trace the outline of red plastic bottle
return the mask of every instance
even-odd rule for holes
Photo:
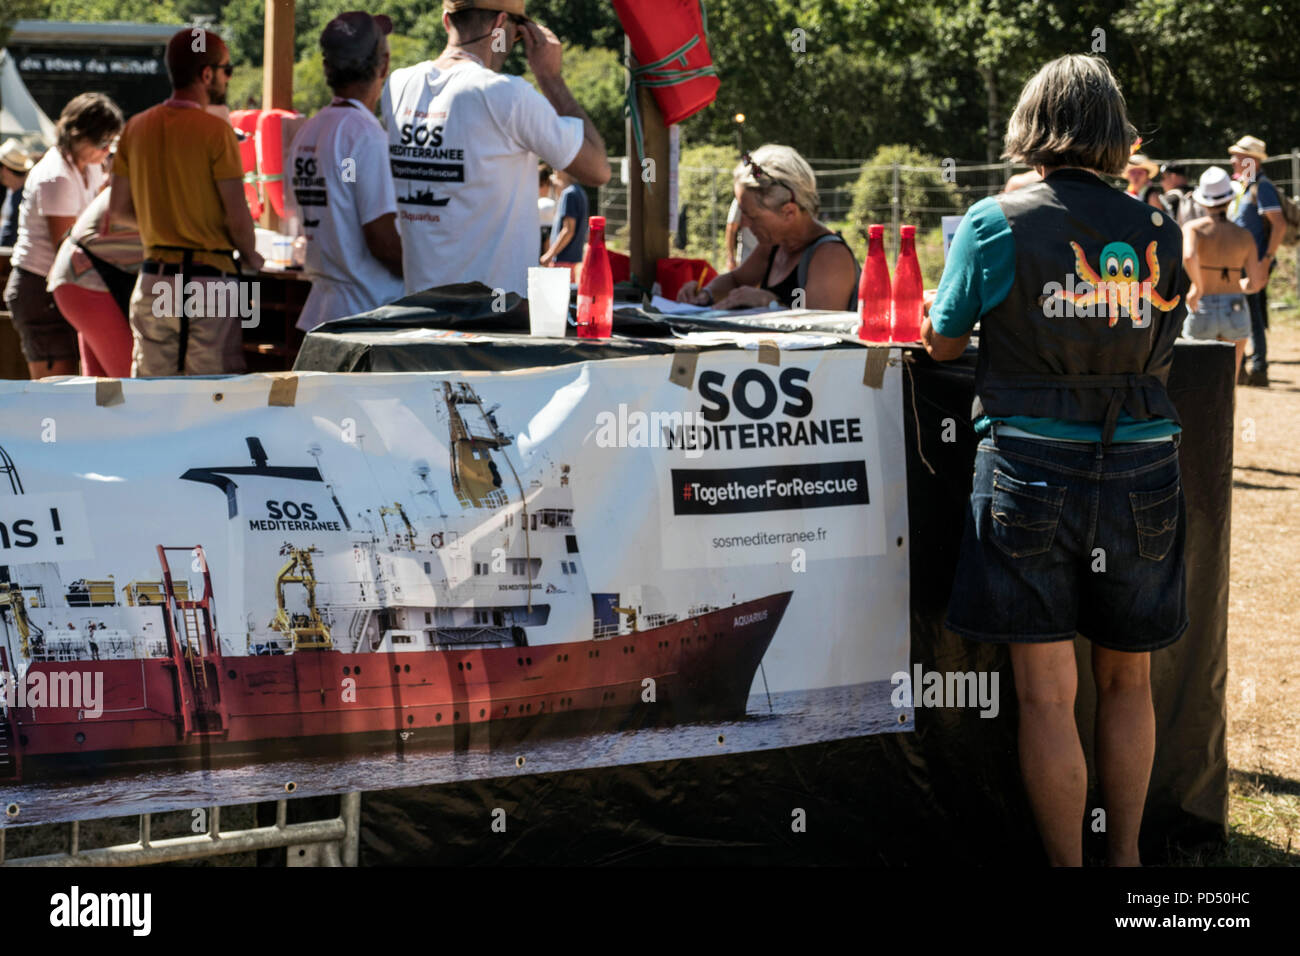
[[[858,304],[860,319],[859,338],[865,341],[886,342],[890,339],[891,287],[889,271],[883,244],[883,225],[875,224],[869,226],[869,249],[860,280],[858,295]]]
[[[583,260],[577,298],[577,336],[584,338],[609,338],[612,334],[613,288],[612,274],[605,242],[606,217],[592,215],[589,219],[589,241]]]
[[[923,298],[923,283],[915,248],[915,226],[905,225],[900,228],[901,245],[894,272],[892,341],[900,343],[912,343],[921,339],[921,321]]]

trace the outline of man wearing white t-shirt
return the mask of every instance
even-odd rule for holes
[[[306,332],[326,321],[365,312],[399,298],[403,294],[401,241],[397,230],[395,193],[387,159],[387,136],[374,115],[388,71],[389,55],[386,37],[392,30],[391,18],[350,11],[339,15],[326,26],[320,37],[325,76],[334,94],[333,101],[303,125],[290,147],[291,198],[300,216],[306,238],[306,271],[313,284],[296,326]]]
[[[588,186],[604,185],[611,175],[604,142],[561,78],[562,48],[554,33],[524,17],[524,0],[444,0],[443,22],[450,40],[440,58],[392,73],[382,98],[402,241],[406,291],[411,292],[454,283],[477,281],[494,288],[526,295],[527,268],[537,264],[537,157]],[[541,94],[521,77],[497,73],[520,36]]]

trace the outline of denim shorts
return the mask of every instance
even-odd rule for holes
[[[971,640],[1002,643],[1051,642],[1072,639],[1078,632],[1099,646],[1118,651],[1145,652],[1173,644],[1188,627],[1184,555],[1186,514],[1179,469],[1178,435],[1168,441],[1102,445],[995,436],[991,435],[978,446],[972,493],[946,625]]]
[[[1203,295],[1198,303],[1196,312],[1186,316],[1182,333],[1184,337],[1205,340],[1215,340],[1221,338],[1230,341],[1248,338],[1250,334],[1250,313],[1248,300],[1245,294],[1224,293]]]

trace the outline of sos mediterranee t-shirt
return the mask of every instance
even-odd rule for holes
[[[401,297],[404,284],[370,252],[361,227],[396,210],[394,187],[387,168],[387,138],[376,117],[357,100],[336,100],[307,121],[296,134],[290,148],[291,201],[300,218],[307,242],[305,268],[313,284],[296,326],[306,332],[323,322],[365,312]]]
[[[549,102],[522,78],[495,72],[466,59],[443,70],[429,61],[393,72],[385,86],[382,109],[388,128],[389,158],[395,187],[407,293],[471,280],[526,296],[528,267],[538,265],[537,157],[558,169],[570,166],[583,143],[583,124],[580,118],[559,116]]]

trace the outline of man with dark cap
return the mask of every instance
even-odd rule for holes
[[[402,245],[397,231],[395,194],[387,156],[387,136],[374,115],[388,71],[389,54],[386,36],[393,30],[390,17],[347,11],[328,23],[320,37],[326,79],[334,94],[333,101],[301,127],[290,148],[291,200],[299,211],[306,240],[306,270],[313,284],[297,324],[305,332],[326,321],[368,311],[402,296]]]
[[[525,17],[524,0],[444,0],[443,23],[448,33],[448,45],[438,59],[394,72],[385,89],[382,112],[388,127],[390,161],[397,194],[398,224],[402,237],[406,291],[411,292],[452,283],[478,281],[490,287],[526,295],[527,268],[537,264],[537,157],[589,187],[607,183],[610,172],[604,141],[561,77],[562,47],[554,33]],[[541,95],[524,78],[499,73],[514,42],[521,38]]]
[[[129,319],[133,335],[133,376],[198,375],[243,371],[241,320],[251,317],[248,286],[239,284],[238,273],[257,273],[264,261],[255,248],[254,225],[245,200],[242,165],[234,128],[205,108],[224,103],[232,68],[225,42],[212,31],[185,28],[170,39],[165,56],[173,94],[168,100],[129,119],[121,135],[114,161],[110,207],[113,220],[139,229],[146,256],[131,302]],[[194,282],[204,294],[189,295]]]

